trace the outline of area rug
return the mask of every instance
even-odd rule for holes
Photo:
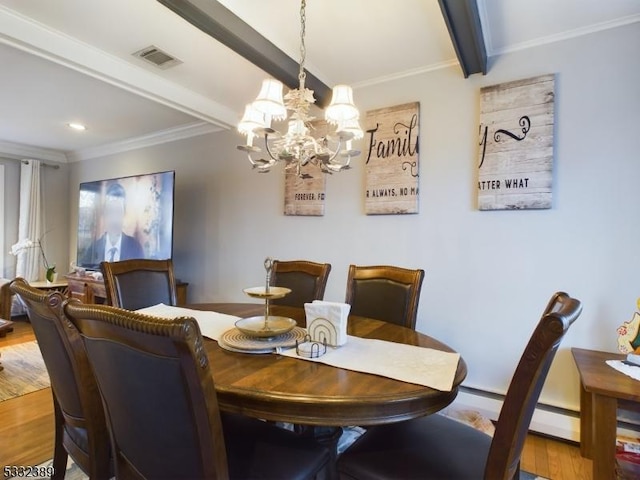
[[[0,348],[0,362],[4,368],[0,373],[0,402],[46,388],[50,387],[50,381],[37,342],[32,341],[19,344],[12,345]]]

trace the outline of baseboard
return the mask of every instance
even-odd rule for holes
[[[575,442],[579,442],[580,425],[578,412],[539,404],[534,412],[529,431],[537,432],[542,434]],[[462,387],[453,405],[457,408],[477,411],[493,421],[497,420],[504,399],[503,395],[493,393],[473,388]]]
[[[530,426],[530,431],[557,438],[579,443],[580,439],[580,427],[579,412],[573,410],[541,404],[537,404]],[[505,396],[470,387],[461,387],[453,406],[458,409],[467,409],[476,411],[493,421],[497,420]],[[623,422],[618,421],[618,434],[638,437],[638,431],[634,421]]]

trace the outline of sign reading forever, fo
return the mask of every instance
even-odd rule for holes
[[[418,213],[419,175],[419,102],[411,103],[367,112],[365,125],[366,133],[365,139],[366,145],[365,170],[366,174],[365,197],[365,214],[405,214]]]
[[[323,216],[325,211],[326,174],[322,173],[319,168],[311,164],[307,164],[301,168],[300,175],[298,175],[295,166],[285,170],[284,214],[292,216]],[[312,123],[315,136],[323,136],[327,134],[328,130],[328,126],[325,121],[319,120]]]
[[[552,178],[554,127],[554,75],[547,75],[481,88],[478,194],[478,206],[480,210],[528,209],[549,209],[552,204]]]

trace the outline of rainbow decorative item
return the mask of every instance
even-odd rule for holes
[[[637,301],[637,307],[639,311],[636,311],[630,321],[626,322],[617,329],[618,337],[618,348],[621,353],[626,354],[640,354],[640,298]]]

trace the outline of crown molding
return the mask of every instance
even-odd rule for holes
[[[385,83],[430,72],[458,66],[460,64],[456,58],[449,60],[404,71],[388,75],[378,77],[358,82],[352,84],[352,88],[357,89]]]
[[[100,146],[69,152],[67,154],[68,161],[75,162],[97,158],[116,154],[138,149],[162,144],[193,137],[221,131],[224,129],[206,122],[195,123],[159,131],[150,134],[137,137]]]
[[[64,152],[56,150],[43,148],[6,141],[0,140],[0,157],[19,159],[34,159],[59,163],[68,163],[68,158]]]
[[[237,113],[228,107],[161,77],[140,67],[94,47],[0,5],[0,42],[72,69],[133,93],[223,128],[229,128],[237,122]]]
[[[515,52],[531,48],[574,38],[635,23],[640,22],[640,14],[624,17],[579,28],[544,37],[542,37],[529,41],[519,43],[493,50],[490,54],[492,56]]]

